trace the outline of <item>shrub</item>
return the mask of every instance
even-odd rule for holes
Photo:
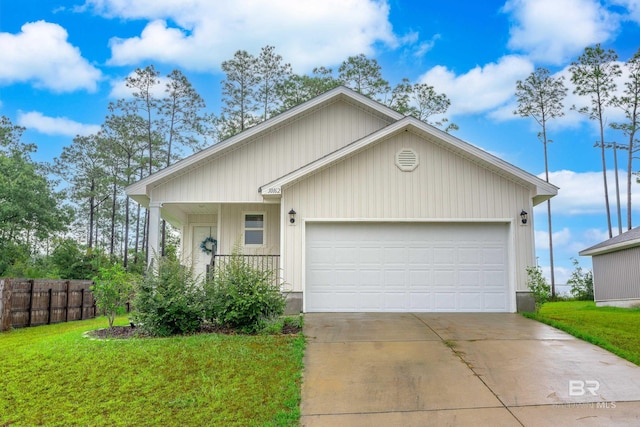
[[[105,312],[109,323],[109,328],[113,328],[113,323],[118,312],[118,309],[124,307],[131,297],[134,285],[137,280],[136,276],[126,272],[123,266],[119,264],[114,264],[109,267],[100,268],[98,274],[94,279],[95,284],[91,288],[96,300],[96,306]]]
[[[572,286],[570,291],[574,298],[578,300],[585,300],[594,301],[593,274],[591,270],[584,271],[580,265],[578,260],[574,258],[571,258],[575,269],[574,269],[569,280],[567,280],[567,284]]]
[[[162,336],[191,333],[199,329],[203,316],[203,292],[191,268],[182,266],[177,259],[162,258],[157,261],[157,265],[149,270],[147,274],[137,287],[133,303],[134,311],[132,318],[140,328],[151,335]]]
[[[283,314],[285,306],[285,298],[281,293],[278,285],[275,281],[275,272],[271,270],[264,271],[253,267],[244,262],[244,257],[235,251],[230,259],[206,285],[206,319],[248,333],[255,333],[264,327],[268,320]]]
[[[536,314],[544,304],[549,301],[550,295],[550,287],[543,275],[540,266],[534,267],[527,267],[526,270],[528,276],[527,285],[535,301]]]

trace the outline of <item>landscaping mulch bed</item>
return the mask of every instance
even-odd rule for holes
[[[138,328],[130,326],[113,326],[115,327],[89,331],[88,336],[98,339],[120,339],[139,338],[150,337],[143,332]],[[218,325],[212,325],[202,325],[197,333],[210,333],[230,335],[235,335],[239,333],[236,330]],[[282,335],[295,335],[302,331],[301,327],[287,324],[283,326]]]

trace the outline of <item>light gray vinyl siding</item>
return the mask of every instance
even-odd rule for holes
[[[258,192],[259,187],[384,127],[390,123],[390,119],[381,117],[347,102],[338,101],[317,110],[311,111],[292,122],[287,123],[255,138],[238,144],[202,166],[189,170],[152,190],[152,200],[159,202],[259,202],[263,199]]]
[[[640,247],[636,247],[604,254],[593,256],[594,288],[595,300],[600,301],[634,299],[640,298]]]
[[[275,204],[254,203],[250,204],[227,204],[222,206],[220,214],[222,227],[218,232],[219,240],[219,253],[227,255],[232,254],[235,245],[239,245],[241,252],[250,255],[269,255],[280,254],[280,204]],[[265,236],[265,242],[264,246],[259,248],[251,247],[246,248],[242,245],[243,241],[244,221],[244,213],[266,213]]]
[[[531,228],[532,222],[531,192],[528,188],[495,173],[411,132],[404,132],[341,161],[284,189],[282,202],[287,210],[294,208],[298,214],[298,226],[285,228],[285,276],[296,290],[301,290],[303,277],[304,228],[300,221],[329,218],[351,220],[426,221],[511,222],[510,245],[513,250],[517,290],[526,290],[526,277],[525,268],[535,262]],[[404,148],[413,149],[419,156],[419,166],[412,172],[402,172],[395,164],[395,153]],[[519,213],[523,208],[531,214],[528,226],[520,226]]]

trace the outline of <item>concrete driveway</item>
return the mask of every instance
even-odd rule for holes
[[[603,426],[640,425],[640,368],[608,352],[555,329],[515,314],[361,313],[312,313],[306,315],[304,331],[308,338],[302,393],[302,426],[442,426],[446,425],[499,426]]]

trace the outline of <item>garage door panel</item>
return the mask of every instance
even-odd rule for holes
[[[441,247],[434,248],[433,263],[435,265],[450,265],[454,264],[457,259],[457,252],[453,248],[445,247]]]
[[[434,292],[434,307],[435,311],[456,311],[456,293],[452,292]]]
[[[504,224],[489,224],[339,223],[307,224],[305,303],[306,311],[509,311],[507,253],[508,226]]]
[[[433,276],[433,286],[442,286],[451,287],[455,286],[457,282],[456,280],[457,278],[455,272],[452,270],[435,270]]]
[[[432,283],[432,271],[428,270],[411,269],[409,272],[409,287],[418,290],[423,289],[430,283]]]
[[[503,290],[506,279],[506,275],[504,271],[486,270],[481,272],[482,282],[486,288],[492,287],[498,289]]]
[[[460,247],[457,254],[458,256],[458,263],[462,265],[466,264],[471,265],[475,265],[479,264],[482,258],[482,254],[477,246],[475,247]]]
[[[478,292],[461,292],[459,298],[459,311],[482,311],[482,294]]]
[[[484,265],[502,265],[503,261],[505,258],[505,252],[503,248],[484,248],[482,252],[483,257],[482,261]]]

